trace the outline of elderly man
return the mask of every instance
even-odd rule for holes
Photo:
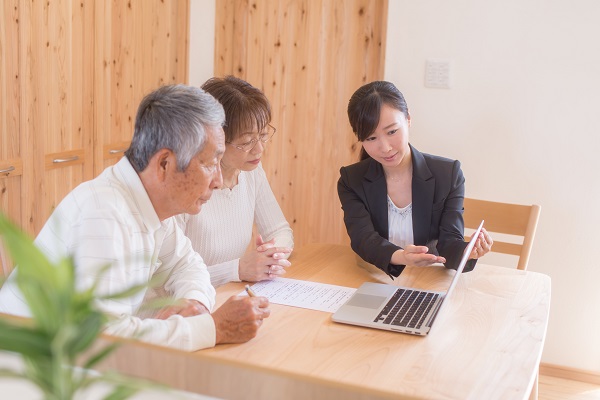
[[[222,107],[213,97],[200,89],[182,85],[163,86],[146,96],[139,105],[131,147],[117,164],[106,169],[100,176],[75,188],[57,207],[35,240],[36,244],[52,261],[71,254],[75,261],[78,287],[85,288],[100,277],[98,295],[116,293],[131,286],[157,280],[169,296],[178,300],[172,305],[160,310],[153,318],[140,318],[140,308],[144,302],[146,290],[124,300],[99,301],[99,306],[112,317],[106,328],[106,333],[129,337],[138,337],[144,341],[191,351],[214,346],[219,343],[245,342],[255,336],[264,318],[269,316],[268,301],[265,297],[232,297],[211,314],[215,301],[215,295],[206,266],[171,216],[183,213],[196,214],[211,196],[213,190],[222,184],[220,161],[225,149],[223,129],[224,115]],[[29,311],[12,277],[0,289],[0,312],[29,316]],[[107,263],[111,267],[100,276],[100,271]]]

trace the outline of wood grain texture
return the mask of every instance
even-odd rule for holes
[[[485,229],[495,238],[491,252],[508,254],[517,256],[517,269],[527,270],[528,261],[530,256],[541,211],[541,206],[505,203],[469,198],[464,198],[464,224],[467,229],[475,229],[485,219]],[[515,242],[505,241],[508,236]],[[471,239],[467,236],[466,241]]]
[[[562,378],[558,378],[551,375],[540,375],[539,396],[539,400],[600,400],[600,386],[597,382],[596,384],[582,382],[577,380],[573,380]]]
[[[25,84],[31,86],[31,94],[39,99],[37,111],[31,117],[39,120],[38,129],[30,133],[34,146],[34,191],[29,193],[35,217],[33,227],[35,234],[39,231],[50,214],[66,194],[83,181],[93,177],[93,163],[90,143],[93,132],[92,122],[93,108],[89,97],[93,89],[89,87],[91,70],[89,65],[93,49],[87,42],[89,38],[85,30],[94,24],[94,14],[86,4],[74,1],[57,1],[53,2],[31,2],[33,18],[41,22],[39,26],[32,26],[32,43],[22,42],[35,50],[27,62],[31,61],[34,74]],[[69,159],[77,155],[77,161],[60,163],[47,161],[55,155],[55,160]],[[28,129],[28,125],[22,125],[22,130]],[[61,157],[64,152],[66,158]]]
[[[270,317],[265,320],[257,336],[248,343],[225,345],[188,354],[146,345],[128,346],[104,366],[162,382],[177,388],[229,399],[366,399],[527,399],[540,360],[549,314],[550,278],[542,274],[480,264],[474,271],[464,274],[429,335],[422,337],[334,323],[330,313],[272,304]],[[365,281],[390,283],[389,278],[381,271],[367,264],[359,264],[353,252],[346,245],[309,245],[295,251],[287,277],[355,287]],[[441,267],[420,268],[408,267],[393,284],[434,289],[446,288],[454,272]],[[217,303],[221,304],[228,298],[243,291],[244,283],[230,283],[217,289]]]
[[[567,380],[583,382],[593,385],[600,386],[600,373],[593,371],[582,370],[580,369],[552,364],[542,363],[540,366],[540,375],[543,375],[547,377],[554,377]],[[597,393],[600,394],[600,389]]]
[[[19,84],[20,80],[19,69],[18,27],[19,7],[17,0],[3,1],[0,5],[0,39],[0,51],[2,56],[0,59],[0,160],[6,160],[20,157],[20,137],[13,132],[19,132],[19,119],[20,101]],[[1,171],[4,166],[0,166]]]
[[[7,0],[0,3],[0,163],[0,194],[0,209],[32,236],[37,234],[52,211],[67,193],[83,181],[91,179],[120,158],[122,151],[130,142],[138,103],[145,94],[163,84],[188,82],[189,0],[128,2],[113,0],[61,0],[39,1]],[[76,160],[56,162],[75,156]],[[5,273],[11,268],[3,262]],[[0,249],[0,260],[4,257]]]
[[[111,152],[127,147],[133,134],[136,112],[140,101],[146,94],[162,85],[176,83],[186,83],[188,78],[189,16],[189,0],[167,1],[125,2],[115,0],[96,2],[96,13],[98,17],[95,32],[95,81],[99,89],[95,94],[97,108],[95,130],[97,134],[94,141],[95,159],[95,174],[117,162],[120,157]]]
[[[20,113],[21,107],[19,90],[21,77],[19,67],[19,4],[18,0],[8,0],[0,3],[0,139],[0,179],[0,209],[14,221],[20,224],[22,216],[21,198],[22,174],[23,170],[21,148],[21,138],[18,134],[20,127]],[[0,277],[11,270],[11,263],[0,242]]]
[[[318,1],[216,0],[215,76],[235,75],[262,89],[271,102],[273,111],[273,125],[279,130],[263,156],[263,165],[277,199],[293,229],[297,246],[312,242],[348,243],[337,192],[337,183],[340,167],[355,162],[360,148],[347,121],[346,107],[351,94],[365,82],[383,78],[387,1],[350,0]]]

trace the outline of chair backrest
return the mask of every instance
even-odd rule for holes
[[[465,228],[476,229],[481,221],[485,220],[484,228],[492,234],[494,241],[492,248],[492,252],[514,255],[519,257],[517,265],[517,269],[525,270],[527,267],[541,209],[540,205],[525,205],[495,202],[468,198],[464,198],[464,218]],[[519,236],[523,238],[522,244],[512,243],[498,240],[494,237],[493,233],[505,234]]]

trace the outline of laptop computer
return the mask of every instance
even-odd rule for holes
[[[465,250],[455,274],[446,292],[432,291],[405,287],[401,287],[388,284],[366,282],[361,285],[348,301],[337,310],[332,316],[332,320],[337,322],[418,335],[427,335],[445,300],[450,296],[467,262],[469,256],[477,240],[471,240]],[[484,222],[483,220],[471,238],[477,238],[482,228]]]

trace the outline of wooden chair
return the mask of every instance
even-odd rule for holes
[[[514,255],[519,257],[516,269],[526,270],[528,263],[541,209],[540,205],[522,205],[487,201],[469,198],[464,198],[464,228],[476,229],[482,220],[485,220],[484,226],[492,235],[494,241],[492,252]],[[494,238],[493,233],[508,234],[523,237],[522,244],[508,243]],[[538,392],[539,370],[536,374],[529,400],[538,400]]]
[[[465,198],[464,201],[464,218],[465,228],[476,229],[481,221],[485,220],[484,226],[492,235],[494,241],[492,252],[514,255],[519,257],[517,265],[517,269],[526,270],[528,263],[541,209],[540,205],[524,205],[504,203]],[[495,238],[492,233],[507,234],[523,237],[522,244],[504,242]]]

